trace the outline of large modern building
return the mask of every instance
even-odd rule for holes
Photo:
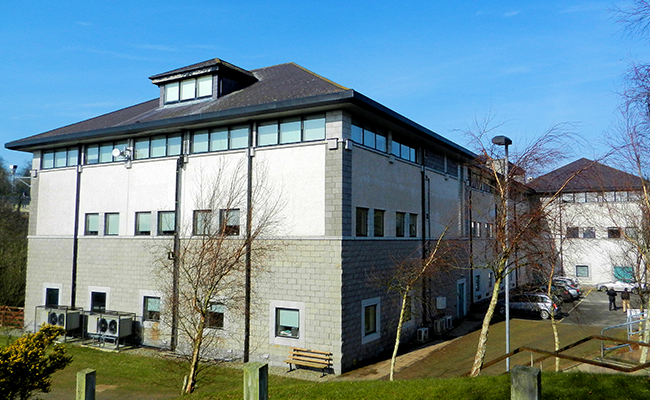
[[[201,215],[208,210],[200,201],[206,178],[215,171],[226,171],[227,175],[249,181],[262,176],[269,197],[279,198],[278,224],[272,235],[262,239],[281,242],[283,249],[256,263],[266,267],[252,281],[254,311],[251,324],[251,359],[281,364],[292,346],[332,352],[335,372],[343,372],[391,347],[394,339],[398,306],[397,296],[372,279],[393,270],[399,260],[422,258],[426,243],[442,234],[467,245],[490,239],[493,208],[489,187],[478,178],[470,182],[469,165],[475,154],[355,91],[332,82],[292,62],[248,71],[218,59],[214,59],[149,77],[159,95],[153,100],[6,144],[6,148],[34,153],[25,320],[43,321],[33,309],[77,307],[92,312],[134,317],[142,343],[164,347],[170,346],[168,330],[161,328],[165,293],[154,277],[173,240],[193,240],[202,234]],[[429,279],[412,294],[410,319],[403,327],[406,338],[413,337],[421,326],[444,330],[451,320],[465,316],[471,303],[485,298],[491,286],[489,273],[473,271],[469,257],[463,267],[436,281]],[[232,357],[241,356],[242,315],[238,307],[229,307],[226,300],[215,299],[211,329],[221,332],[220,351]],[[215,206],[233,241],[244,237],[246,230],[247,202]],[[86,329],[95,332],[98,321],[89,320]]]
[[[629,281],[634,280],[644,280],[645,267],[633,244],[640,238],[641,229],[646,223],[640,206],[643,186],[640,178],[625,172],[588,159],[582,158],[531,181],[529,185],[533,188],[542,201],[549,201],[554,194],[559,193],[549,208],[548,221],[549,230],[554,238],[559,256],[558,265],[558,272],[576,278],[584,284],[588,285],[617,280]]]

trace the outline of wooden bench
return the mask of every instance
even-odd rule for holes
[[[289,372],[293,370],[291,365],[299,365],[322,369],[323,375],[325,375],[325,370],[332,367],[332,353],[328,352],[291,347],[290,349],[289,358],[283,362],[290,364],[289,365]]]

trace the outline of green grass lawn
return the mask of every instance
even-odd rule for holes
[[[480,378],[457,378],[469,370],[476,344],[476,333],[460,339],[411,368],[407,368],[398,374],[399,381],[345,381],[337,379],[321,382],[303,381],[282,376],[270,375],[269,392],[271,399],[497,399],[509,398],[509,376],[501,373],[505,370],[500,364],[488,370]],[[162,357],[143,356],[127,350],[119,353],[68,345],[68,351],[73,357],[72,365],[54,375],[52,393],[41,396],[45,400],[74,398],[76,372],[86,368],[97,370],[97,400],[114,399],[242,399],[243,371],[233,368],[215,367],[208,371],[192,396],[179,395],[184,372],[175,360]],[[650,378],[643,376],[631,376],[616,374],[554,373],[545,371],[554,365],[552,360],[546,360],[542,377],[543,399],[634,399],[650,398]],[[513,341],[512,348],[525,344],[544,349],[552,347],[549,324],[545,321],[513,320],[511,325]],[[593,327],[561,326],[563,345],[593,333]],[[491,329],[488,358],[502,353],[500,337],[503,333],[502,323],[497,323]],[[597,353],[599,343],[593,342],[572,354]],[[0,336],[0,346],[6,345],[6,337]],[[512,362],[524,364],[528,356],[524,354],[523,362]]]

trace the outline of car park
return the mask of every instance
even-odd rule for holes
[[[533,316],[537,316],[543,319],[547,319],[552,315],[556,315],[559,310],[557,303],[548,295],[540,293],[525,293],[521,294],[515,295],[510,298],[509,306],[511,313],[515,314]],[[505,300],[504,299],[497,301],[497,309],[500,315],[505,315],[506,313]]]
[[[552,284],[551,287],[551,294],[558,298],[558,301],[563,302],[568,302],[573,300],[573,297],[565,287]],[[541,293],[548,293],[548,285],[543,285],[538,288]]]
[[[581,290],[581,286],[579,282],[576,278],[559,276],[552,279],[555,281],[560,281],[565,282],[571,285],[579,290]]]

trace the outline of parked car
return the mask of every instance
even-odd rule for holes
[[[545,294],[539,293],[525,293],[512,296],[509,304],[511,313],[525,315],[538,316],[543,319],[547,319],[552,315],[556,315],[559,309],[556,303],[552,298]],[[505,316],[506,312],[505,304],[505,300],[503,299],[497,302],[497,309],[500,314]]]
[[[577,278],[571,277],[567,277],[560,276],[552,278],[555,281],[563,281],[568,283],[579,290],[581,290],[581,286]]]
[[[617,281],[611,281],[607,282],[601,282],[596,285],[597,290],[602,291],[606,291],[611,288],[618,292],[622,292],[625,288],[632,292],[638,290],[638,284],[633,283],[629,282]]]
[[[568,281],[559,279],[553,279],[553,285],[563,288],[570,293],[571,296],[573,300],[578,299],[580,296],[580,289]]]
[[[573,301],[573,296],[567,289],[562,286],[552,284],[551,287],[551,293],[559,299],[559,301],[564,302]],[[543,285],[538,288],[541,293],[547,293],[548,287],[547,285]]]

